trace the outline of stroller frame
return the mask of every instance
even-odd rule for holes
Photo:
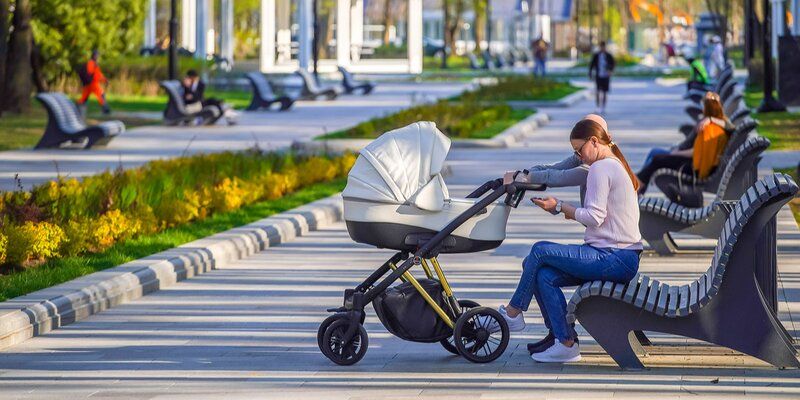
[[[419,235],[416,252],[398,251],[354,289],[345,289],[344,294],[344,305],[327,311],[336,313],[327,318],[320,326],[318,333],[318,343],[323,353],[334,362],[341,365],[350,365],[359,361],[366,352],[367,338],[363,325],[366,315],[364,308],[398,279],[404,282],[409,282],[443,321],[454,331],[457,353],[474,362],[487,362],[492,361],[501,355],[508,343],[508,327],[504,319],[496,310],[484,307],[477,307],[462,312],[462,306],[456,298],[437,258],[440,253],[446,246],[446,240],[452,232],[469,219],[480,213],[488,206],[504,196],[506,205],[514,208],[518,206],[527,190],[544,190],[546,186],[520,182],[505,183],[499,178],[485,183],[471,193],[466,198],[482,198],[432,236]],[[492,317],[503,332],[503,341],[496,352],[483,357],[466,353],[459,345],[458,337],[462,334],[474,333],[475,327],[463,327],[467,315],[473,318],[478,314],[483,318]],[[409,270],[416,265],[420,265],[428,279],[435,279],[441,284],[447,305],[446,309],[440,306],[422,287]],[[355,339],[357,349],[347,348]],[[445,348],[452,352],[456,352],[443,343]]]

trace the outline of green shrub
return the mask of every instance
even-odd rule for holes
[[[72,256],[87,252],[100,252],[117,243],[139,235],[152,233],[207,217],[216,213],[227,212],[263,200],[279,198],[300,188],[346,175],[355,160],[355,155],[347,154],[333,158],[326,156],[302,156],[291,153],[264,152],[254,149],[249,151],[203,154],[166,160],[155,160],[135,169],[108,171],[82,180],[61,178],[35,187],[30,191],[0,192],[0,264],[23,266],[63,255]]]

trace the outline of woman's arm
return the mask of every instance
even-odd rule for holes
[[[574,214],[574,219],[588,227],[598,227],[603,223],[607,215],[608,199],[611,186],[610,176],[601,170],[599,170],[594,173],[589,175],[587,182],[587,189],[583,207],[575,209]]]
[[[588,171],[588,166],[582,163],[578,157],[572,155],[561,161],[553,164],[532,167],[527,177],[529,183],[544,184],[550,187],[559,187],[580,186],[585,184]]]
[[[579,166],[583,163],[578,157],[573,154],[564,159],[555,163],[547,164],[541,164],[533,166],[528,169],[531,171],[536,171],[552,169],[563,170],[571,169]]]

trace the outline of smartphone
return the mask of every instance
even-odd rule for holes
[[[543,197],[534,196],[530,199],[533,201],[534,200],[545,200],[545,198]]]

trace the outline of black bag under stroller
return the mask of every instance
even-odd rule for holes
[[[411,341],[429,343],[438,342],[451,336],[452,331],[430,306],[411,283],[407,282],[389,288],[375,298],[372,303],[378,317],[389,332],[402,339]],[[418,281],[423,288],[440,307],[447,308],[447,303],[442,294],[443,290],[442,286],[438,281],[431,279],[419,279]]]

